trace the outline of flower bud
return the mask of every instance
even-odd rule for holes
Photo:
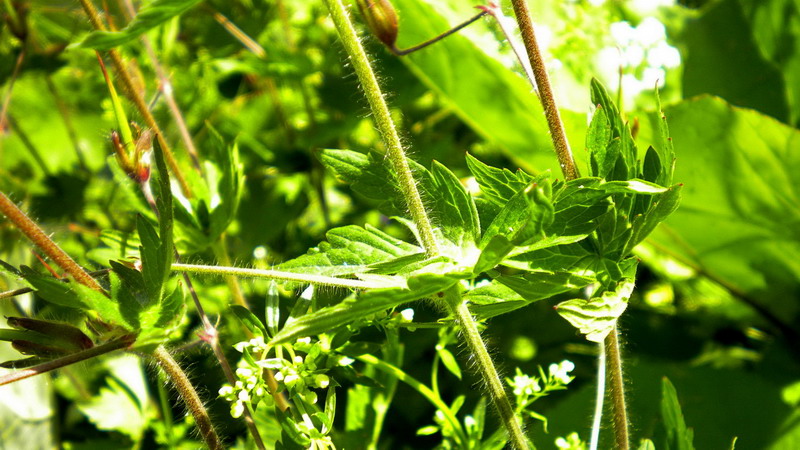
[[[53,339],[53,344],[63,348],[68,353],[88,349],[94,346],[93,342],[83,331],[78,328],[68,324],[47,321],[28,318],[12,317],[8,317],[7,322],[9,326],[18,329],[32,331]]]
[[[398,18],[394,8],[388,0],[356,0],[357,5],[368,26],[373,34],[388,47],[394,48],[398,33]]]

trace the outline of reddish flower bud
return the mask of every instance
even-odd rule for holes
[[[88,349],[94,346],[93,341],[82,331],[78,328],[71,325],[28,318],[8,317],[6,322],[13,328],[35,332],[53,339],[53,345],[60,347],[67,353]]]
[[[394,8],[388,0],[356,0],[357,5],[368,26],[373,34],[388,47],[394,48],[398,33],[398,18]]]

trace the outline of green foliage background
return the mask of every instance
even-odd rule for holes
[[[674,382],[687,426],[694,428],[696,448],[727,448],[735,435],[738,449],[794,449],[800,441],[800,133],[800,6],[792,0],[710,0],[663,7],[651,12],[666,25],[668,41],[680,50],[683,65],[669,72],[662,98],[677,156],[675,181],[683,184],[681,207],[635,251],[641,262],[635,295],[621,322],[634,438],[660,436],[662,376]],[[211,215],[198,229],[212,236],[227,228],[228,247],[235,264],[267,268],[300,255],[319,243],[330,226],[369,224],[403,239],[409,232],[376,211],[376,204],[325,171],[318,158],[322,149],[351,149],[366,153],[381,145],[322,2],[209,1],[198,3],[146,33],[168,73],[192,135],[209,167],[227,168],[222,147],[237,142],[244,180],[240,203],[230,223]],[[11,92],[7,124],[0,139],[0,190],[10,194],[86,267],[103,267],[120,253],[114,239],[136,233],[136,213],[151,215],[113,160],[108,137],[115,124],[112,106],[93,51],[78,46],[90,29],[77,3],[61,1],[4,2],[6,23],[0,35],[0,75],[4,93]],[[484,21],[423,51],[399,59],[370,38],[365,39],[412,157],[427,168],[435,159],[466,179],[465,151],[492,165],[561,177],[539,104],[527,83],[509,63],[509,51],[491,22]],[[164,431],[150,402],[169,395],[151,371],[126,356],[88,363],[49,382],[44,377],[0,388],[0,441],[6,448],[43,448],[59,443],[85,448],[133,444],[154,445],[160,433],[181,435],[181,423]],[[519,365],[526,373],[566,358],[577,364],[570,390],[541,400],[535,410],[548,417],[548,436],[539,422],[531,427],[542,449],[574,430],[587,437],[594,396],[594,349],[554,312],[552,299],[488,321],[487,336],[506,374]],[[625,19],[635,25],[645,17],[627,2],[530,2],[535,18],[553,31],[550,57],[562,63],[553,75],[557,93],[563,93],[567,132],[582,171],[588,172],[585,139],[593,53],[610,43],[609,25]],[[399,48],[413,45],[474,14],[468,1],[394,0],[400,19]],[[426,448],[438,441],[413,433],[431,422],[433,408],[401,382],[385,425],[386,448]],[[190,164],[162,98],[151,62],[136,39],[120,47],[135,69],[156,115],[184,168]],[[192,349],[186,359],[230,442],[246,433],[242,425],[227,417],[228,404],[213,398],[223,379],[209,352]],[[200,278],[197,286],[210,314],[219,315],[227,349],[244,337],[234,316],[224,313],[229,302],[226,286],[220,280]],[[437,332],[422,329],[404,333],[406,371],[427,380]],[[656,142],[657,122],[652,92],[645,92],[624,108],[642,143]],[[0,259],[40,268],[9,222],[0,222]],[[208,238],[178,233],[175,244],[192,263],[216,263]],[[8,316],[18,307],[50,319],[70,320],[71,310],[30,298],[15,306],[3,299],[0,308]],[[265,55],[252,54],[214,19],[214,12],[223,14],[262,46]],[[448,372],[443,395],[466,395],[470,411],[478,398],[471,372],[461,382]],[[262,312],[269,284],[251,280],[243,284],[249,301]],[[436,321],[439,313],[426,304],[415,304],[418,321]],[[191,314],[175,333],[189,340],[198,324]],[[0,276],[0,291],[18,287],[14,276]],[[118,4],[109,2],[116,23],[126,23]],[[16,352],[2,343],[0,360],[13,359]],[[13,76],[15,61],[24,48],[25,59],[18,76]],[[281,303],[290,306],[294,292],[283,291]],[[126,114],[135,121],[142,120],[132,108]]]

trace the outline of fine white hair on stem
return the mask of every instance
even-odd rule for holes
[[[604,342],[597,345],[599,349],[597,375],[597,386],[594,412],[590,438],[589,445],[589,450],[597,450],[601,425],[604,403],[606,379],[606,355]]]

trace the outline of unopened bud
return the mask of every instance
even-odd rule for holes
[[[35,332],[53,339],[53,344],[61,348],[68,353],[88,349],[94,346],[93,342],[83,331],[78,328],[68,324],[45,321],[36,319],[15,317],[8,317],[7,320],[8,325],[14,328],[31,331]]]
[[[357,5],[368,26],[373,34],[388,47],[394,48],[398,33],[398,18],[395,9],[388,0],[356,0]]]

